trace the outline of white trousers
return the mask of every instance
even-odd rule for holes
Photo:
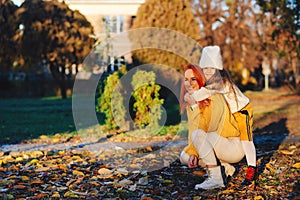
[[[225,138],[214,132],[206,133],[203,130],[199,129],[192,132],[192,141],[199,155],[199,157],[205,165],[216,165],[217,161],[216,156],[220,161],[222,163],[235,163],[241,161],[245,155],[240,138],[238,137]],[[180,159],[182,163],[187,164],[189,156],[185,152],[181,152]]]

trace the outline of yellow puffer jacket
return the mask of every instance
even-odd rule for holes
[[[195,130],[200,129],[207,133],[211,132],[215,132],[226,138],[231,137],[239,137],[240,133],[237,127],[237,123],[235,119],[231,113],[222,94],[215,94],[209,98],[211,101],[209,105],[203,108],[198,107],[192,110],[188,107],[187,109],[188,123],[189,128],[188,133],[188,146],[185,147],[184,151],[189,155],[195,154],[194,155],[198,156],[197,151],[192,143],[191,138],[192,134]]]

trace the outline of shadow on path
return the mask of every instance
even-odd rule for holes
[[[257,152],[258,156],[269,152],[276,151],[280,145],[285,139],[289,134],[289,131],[286,124],[287,120],[287,118],[283,118],[279,120],[280,121],[270,123],[270,124],[260,129],[259,128],[254,131],[254,142],[257,149]]]
[[[289,131],[286,124],[287,120],[287,118],[281,118],[279,121],[270,123],[270,124],[260,129],[259,128],[254,131],[254,142],[256,147],[257,153],[257,160],[261,159],[261,163],[258,167],[258,173],[261,174],[265,170],[267,162],[268,163],[269,163],[271,158],[279,147],[284,141],[287,136],[289,135]]]

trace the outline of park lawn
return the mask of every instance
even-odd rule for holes
[[[1,99],[0,102],[0,144],[18,143],[24,140],[32,139],[37,138],[42,135],[54,135],[58,133],[69,133],[75,131],[75,128],[72,113],[72,98],[63,99],[56,97],[47,98],[25,99]]]
[[[46,98],[24,99],[0,99],[0,144],[4,144],[19,143],[25,140],[35,139],[40,137],[42,135],[46,135],[50,137],[58,133],[61,135],[76,134],[72,111],[72,98],[62,99],[59,97],[48,97]],[[299,118],[299,101],[297,96],[290,96],[287,91],[272,90],[268,92],[256,92],[248,91],[245,93],[251,100],[254,112],[255,127],[261,128],[275,121],[278,121],[282,118],[288,118],[286,126],[293,135],[299,135],[300,131],[297,122]],[[171,126],[178,121],[178,113],[174,112],[178,108],[174,105],[167,104],[169,115],[176,118],[176,120],[166,124],[169,127],[164,127],[158,135],[164,135],[171,132],[178,131],[179,126]],[[122,133],[119,137],[126,137]]]
[[[40,136],[45,136],[50,137],[60,135],[65,138],[77,134],[76,128],[74,122],[72,110],[72,98],[62,99],[59,97],[46,97],[48,98],[8,99],[0,99],[0,144],[13,144],[40,138]],[[180,121],[177,111],[179,106],[173,104],[167,106],[168,114],[174,120],[170,120],[166,123],[169,124],[159,132],[159,135],[165,135],[170,132],[177,132],[179,127],[170,125]],[[80,131],[80,137],[87,137],[86,134],[99,135],[99,128],[91,126],[87,131]],[[99,123],[104,123],[104,118],[101,114],[97,113]],[[122,133],[119,137],[126,137]],[[130,135],[136,134],[136,131],[131,134]]]

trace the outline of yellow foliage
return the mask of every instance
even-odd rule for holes
[[[44,182],[43,181],[39,179],[36,179],[30,182],[31,185],[36,184],[43,184]]]
[[[280,150],[281,153],[287,155],[293,155],[293,154],[295,150],[290,151],[286,150]]]
[[[22,181],[28,181],[29,179],[29,177],[27,176],[21,176]]]
[[[228,190],[224,190],[219,193],[221,194],[228,194],[236,192],[232,189],[226,189]]]
[[[42,151],[34,151],[29,154],[32,158],[34,158],[39,157],[43,155],[44,155]]]
[[[37,164],[37,163],[40,161],[36,159],[32,159],[31,161],[25,164],[25,168],[26,167]]]
[[[16,160],[18,162],[22,161],[23,159],[23,157],[17,157]]]
[[[270,172],[275,173],[275,170],[273,165],[269,163],[266,164],[266,170],[267,168]]]
[[[102,178],[108,178],[112,176],[113,171],[105,168],[102,168],[98,170],[99,177]]]
[[[255,195],[254,200],[264,200],[264,198],[260,195],[256,196]]]
[[[79,196],[75,194],[71,193],[73,192],[67,191],[64,195],[64,197],[75,198],[79,198]]]
[[[45,135],[42,135],[38,138],[43,139],[47,139],[49,137]]]
[[[298,162],[294,164],[293,167],[299,169],[300,167],[300,162]]]
[[[59,143],[60,141],[60,139],[58,138],[53,138],[52,141],[54,143]]]
[[[76,170],[74,170],[73,173],[73,175],[84,176],[85,174],[83,172]]]
[[[51,197],[54,198],[60,198],[60,194],[58,192],[54,191]]]
[[[60,155],[62,155],[66,152],[62,151],[59,151],[58,154]]]

